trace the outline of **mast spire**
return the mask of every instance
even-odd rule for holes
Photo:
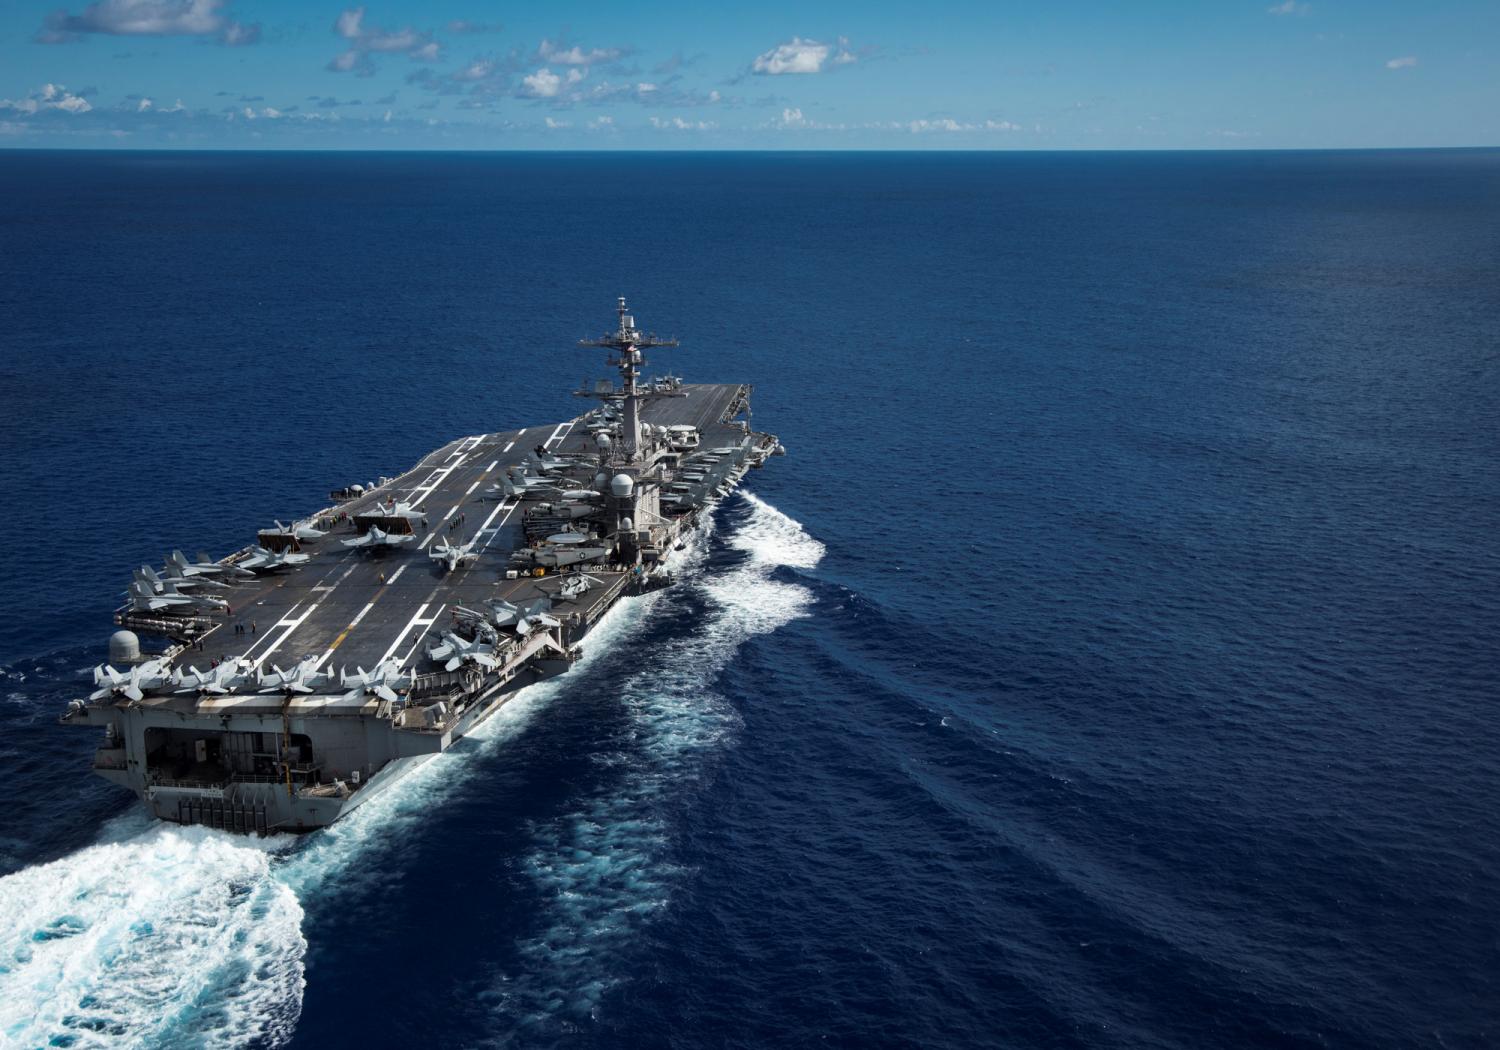
[[[607,364],[618,369],[621,376],[621,390],[610,395],[623,401],[624,415],[622,439],[627,460],[633,464],[641,459],[640,403],[643,399],[637,385],[641,367],[646,363],[641,351],[646,348],[677,347],[679,342],[674,338],[661,338],[652,333],[643,333],[636,326],[634,317],[629,313],[625,297],[617,297],[618,328],[614,333],[579,341],[579,347],[603,348],[611,352]]]

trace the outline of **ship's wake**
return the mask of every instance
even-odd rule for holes
[[[152,824],[136,815],[112,822],[99,843],[53,863],[27,868],[0,880],[0,1044],[11,1046],[238,1046],[253,1042],[276,1044],[288,1036],[299,1015],[303,983],[302,908],[294,891],[271,875],[275,844],[260,844],[204,829]]]
[[[672,811],[711,768],[713,755],[736,731],[740,720],[732,704],[715,687],[720,675],[744,642],[807,615],[814,598],[810,590],[777,570],[812,568],[825,550],[800,524],[753,495],[741,494],[735,510],[744,514],[721,538],[734,565],[726,572],[701,573],[689,582],[708,609],[689,634],[655,646],[647,665],[612,684],[630,724],[619,747],[594,758],[613,772],[602,787],[560,817],[532,827],[533,844],[522,864],[544,903],[537,933],[519,943],[515,970],[490,991],[505,1022],[522,1031],[557,1025],[564,1030],[592,1017],[603,996],[625,979],[629,947],[642,925],[668,904],[678,873],[671,860]]]
[[[108,823],[95,844],[60,859],[0,877],[0,1046],[276,1046],[289,1038],[301,1014],[304,979],[303,902],[322,892],[346,892],[370,865],[355,863],[459,789],[481,764],[476,759],[516,736],[593,662],[642,628],[665,591],[640,601],[620,603],[594,631],[574,674],[526,688],[454,748],[429,760],[332,827],[302,838],[247,839],[214,830],[158,824],[137,811]],[[626,771],[611,790],[574,805],[567,817],[536,828],[526,867],[550,902],[542,932],[519,947],[528,973],[504,987],[501,999],[512,1020],[554,1015],[558,1009],[586,1015],[615,982],[622,937],[666,901],[672,878],[660,805],[700,772],[704,756],[736,725],[733,709],[713,689],[713,680],[743,641],[803,615],[812,598],[804,587],[771,579],[777,566],[813,566],[823,551],[796,523],[751,495],[748,515],[724,541],[745,558],[722,577],[704,574],[708,540],[701,536],[677,567],[687,586],[700,588],[714,610],[692,636],[673,644],[649,670],[624,681],[620,699],[637,731],[635,749],[617,757]]]

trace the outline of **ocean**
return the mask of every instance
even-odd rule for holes
[[[282,1046],[1176,1048],[1495,1046],[1500,1035],[1500,150],[1402,152],[486,154],[0,152],[0,487],[8,514],[0,565],[0,1046]],[[789,448],[718,509],[674,588],[618,608],[575,672],[525,692],[479,733],[326,832],[257,840],[148,823],[130,796],[88,773],[95,735],[55,724],[67,700],[86,691],[130,569],[175,547],[227,554],[265,524],[322,506],[330,488],[398,472],[451,437],[563,420],[580,410],[567,392],[601,367],[573,342],[610,327],[619,294],[645,326],[683,339],[653,363],[690,380],[754,383],[754,422]]]

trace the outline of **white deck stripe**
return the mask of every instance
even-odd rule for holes
[[[424,629],[419,634],[398,665],[398,669],[404,669],[426,635],[432,623],[436,622],[446,605],[444,604],[439,606],[433,617],[425,621],[416,621],[424,625]]]
[[[506,514],[494,528],[490,537],[480,549],[482,552],[487,550],[494,540],[500,534],[501,530],[511,514],[520,504],[518,502],[511,505],[507,510]],[[479,533],[476,533],[476,537],[484,531],[482,528]],[[501,508],[497,507],[497,511]]]
[[[291,622],[291,616],[301,605],[301,601],[292,606],[282,618],[268,627],[264,632],[259,634],[257,638],[241,656],[247,659],[255,649],[262,644],[268,643],[275,629]]]
[[[318,607],[318,603],[312,603],[301,616],[287,625],[282,635],[253,662],[253,666],[258,670],[267,658],[283,645],[296,630]]]
[[[383,662],[390,658],[410,629],[416,625],[429,606],[425,603],[419,607],[414,615],[397,635],[376,664]]]

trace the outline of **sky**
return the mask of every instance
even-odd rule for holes
[[[1500,145],[1500,1],[1275,0],[982,2],[689,4],[497,3],[490,0],[374,0],[358,5],[307,0],[5,0],[0,5],[0,147],[431,149],[794,149],[1355,148]]]

